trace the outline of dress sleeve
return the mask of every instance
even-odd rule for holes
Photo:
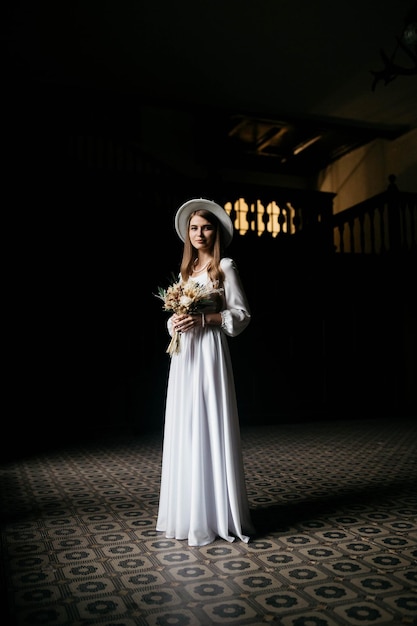
[[[222,322],[221,327],[225,334],[232,337],[239,335],[248,325],[251,319],[251,314],[247,298],[242,285],[237,267],[233,260],[225,256],[221,261],[221,267],[225,275],[224,286],[225,306],[221,312]]]

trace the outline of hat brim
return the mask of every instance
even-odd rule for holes
[[[185,241],[187,235],[189,218],[192,213],[197,210],[206,210],[214,214],[217,218],[222,229],[223,241],[224,246],[226,247],[232,242],[234,229],[233,224],[225,209],[216,203],[210,200],[201,198],[199,199],[193,199],[186,202],[178,209],[175,218],[175,228],[178,235],[182,241]]]

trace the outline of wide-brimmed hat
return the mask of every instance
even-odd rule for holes
[[[232,222],[225,209],[213,201],[202,198],[197,199],[193,199],[186,202],[177,210],[175,217],[175,229],[182,241],[185,241],[187,235],[189,218],[192,213],[197,210],[206,210],[214,214],[217,218],[222,229],[223,243],[225,247],[231,243],[234,231]]]

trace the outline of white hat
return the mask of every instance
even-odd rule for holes
[[[225,209],[216,203],[210,200],[201,198],[199,199],[193,199],[186,202],[178,209],[175,218],[175,229],[182,241],[185,241],[188,229],[188,223],[190,215],[197,210],[206,210],[212,213],[217,217],[222,228],[223,242],[226,248],[232,241],[234,229],[233,224]]]

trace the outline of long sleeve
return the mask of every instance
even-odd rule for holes
[[[226,335],[233,337],[239,335],[248,325],[251,319],[250,307],[235,263],[231,258],[225,257],[221,260],[221,267],[225,275],[224,287],[225,307],[221,312],[222,320],[222,329]]]

